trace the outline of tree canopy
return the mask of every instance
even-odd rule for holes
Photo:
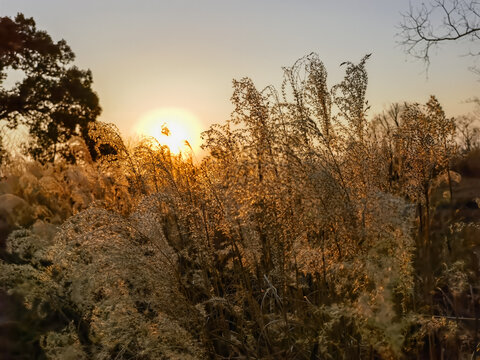
[[[18,14],[14,19],[7,17],[0,17],[0,120],[4,120],[10,129],[15,129],[20,124],[27,126],[31,139],[25,150],[34,158],[44,162],[53,162],[58,155],[73,161],[73,155],[66,144],[73,136],[81,136],[93,151],[93,145],[88,136],[88,124],[96,120],[101,111],[98,97],[92,89],[92,75],[90,70],[82,70],[72,65],[75,55],[64,40],[56,42],[44,31],[37,30],[35,22],[32,18],[27,18],[22,14]],[[16,72],[22,78],[10,88],[6,86],[6,77]]]

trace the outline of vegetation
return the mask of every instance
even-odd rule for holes
[[[223,124],[214,125],[202,135],[207,156],[195,163],[192,154],[175,155],[151,138],[128,148],[114,125],[90,121],[87,135],[99,155],[94,162],[84,136],[62,141],[61,147],[76,157],[45,163],[31,159],[4,162],[0,174],[0,232],[3,249],[0,264],[0,284],[18,315],[7,324],[12,343],[8,350],[12,357],[60,359],[330,359],[468,358],[478,346],[480,253],[479,202],[480,153],[477,130],[469,120],[448,118],[433,95],[425,104],[394,104],[386,113],[371,117],[366,99],[368,54],[357,63],[344,62],[345,76],[339,84],[329,87],[326,68],[316,54],[309,54],[285,69],[281,89],[258,90],[250,78],[233,81],[233,116]]]
[[[74,66],[68,66],[74,59],[74,54],[64,40],[55,43],[46,32],[37,30],[34,20],[19,14],[13,19],[6,17],[0,17],[0,119],[7,122],[7,128],[14,129],[20,125],[27,125],[31,140],[25,149],[27,153],[40,162],[52,162],[59,156],[72,160],[74,156],[65,145],[73,136],[80,136],[93,149],[93,145],[88,137],[88,124],[96,120],[101,111],[98,98],[91,88],[92,82],[91,72],[81,70]],[[20,79],[10,88],[4,86],[4,79],[14,74]]]

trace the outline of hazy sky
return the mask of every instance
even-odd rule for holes
[[[368,63],[369,81],[368,99],[372,106],[371,114],[379,112],[392,102],[405,101],[427,102],[429,94],[436,94],[449,116],[470,112],[472,106],[464,103],[466,99],[479,94],[480,79],[467,70],[473,59],[460,56],[465,49],[457,45],[442,48],[433,58],[427,80],[423,64],[408,58],[396,44],[395,36],[401,13],[409,7],[409,0],[244,0],[149,0],[0,0],[0,15],[13,17],[18,11],[34,18],[39,29],[45,30],[56,40],[64,38],[76,54],[76,64],[82,68],[91,68],[94,79],[94,88],[99,95],[103,111],[100,120],[117,124],[124,134],[128,133],[143,114],[157,108],[174,107],[187,109],[198,116],[205,128],[210,124],[228,118],[232,109],[230,102],[232,79],[250,76],[260,89],[269,84],[280,85],[282,77],[281,66],[290,66],[298,58],[311,52],[317,52],[323,60],[329,73],[330,86],[341,80],[343,74],[339,64],[347,59],[356,62],[366,53],[374,53]]]

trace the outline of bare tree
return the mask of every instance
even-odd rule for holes
[[[430,55],[432,48],[437,47],[441,43],[464,41],[470,42],[470,47],[466,55],[477,57],[480,53],[478,46],[480,43],[480,1],[476,0],[431,0],[416,7],[411,5],[408,11],[402,14],[402,20],[400,24],[399,42],[404,48],[406,53],[422,60],[428,65],[430,61]]]

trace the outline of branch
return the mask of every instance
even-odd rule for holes
[[[402,14],[402,20],[399,25],[400,33],[396,35],[399,39],[398,43],[403,46],[406,53],[412,56],[423,60],[428,66],[430,58],[430,51],[432,47],[442,43],[459,41],[463,39],[469,39],[473,45],[478,45],[480,38],[480,2],[477,0],[431,0],[428,4],[423,4],[419,7],[415,8],[411,5],[408,11]],[[470,49],[467,54],[474,57],[479,55],[480,51]]]

